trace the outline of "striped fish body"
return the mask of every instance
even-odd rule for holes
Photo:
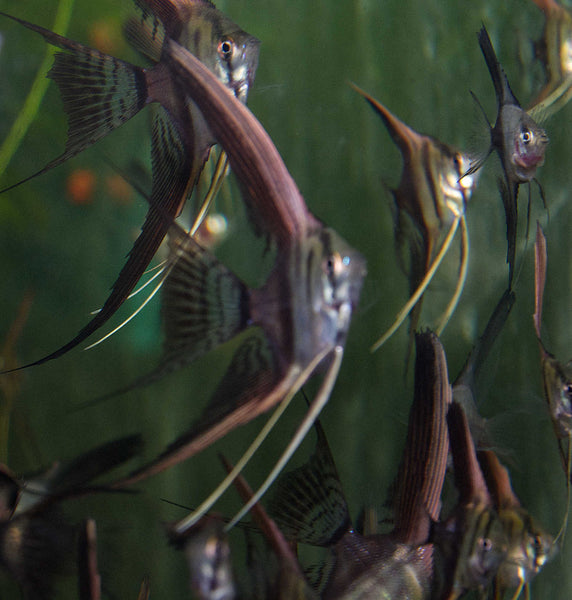
[[[438,549],[439,565],[438,572],[440,577],[436,586],[440,589],[440,597],[453,600],[472,590],[483,591],[488,588],[507,554],[507,538],[501,521],[495,510],[477,459],[476,451],[469,427],[468,420],[461,405],[453,401],[447,415],[448,427],[455,474],[455,483],[459,493],[459,502],[449,517],[436,525],[434,529],[433,539]]]
[[[516,246],[517,208],[518,187],[524,183],[528,183],[534,179],[538,167],[543,164],[548,138],[547,134],[521,106],[511,89],[506,74],[497,57],[486,29],[483,25],[478,35],[478,41],[494,86],[497,102],[497,115],[495,125],[490,127],[491,144],[486,155],[472,165],[467,174],[472,174],[480,168],[490,153],[494,151],[498,154],[503,170],[504,178],[501,182],[501,196],[504,204],[507,230],[507,261],[509,265],[509,286],[511,288],[514,270]]]
[[[403,166],[399,186],[392,191],[396,209],[396,241],[398,245],[407,239],[411,247],[411,267],[407,269],[411,274],[411,292],[416,289],[431,264],[439,239],[452,223],[455,216],[449,206],[453,205],[459,213],[463,213],[477,183],[477,177],[462,177],[469,165],[469,157],[456,149],[432,137],[418,133],[396,117],[382,104],[361,90],[358,90],[365,98],[384,123],[390,135],[402,154]],[[415,235],[421,235],[422,243],[420,249],[415,250]]]
[[[493,451],[487,450],[478,452],[478,457],[490,492],[507,538],[507,554],[500,566],[495,581],[495,587],[503,593],[507,589],[520,587],[526,585],[537,575],[547,562],[553,558],[557,551],[557,546],[552,536],[542,528],[526,509],[522,507],[511,486],[510,479],[507,469],[502,465]]]
[[[319,585],[321,597],[327,599],[361,600],[410,598],[416,600],[430,597],[433,574],[433,544],[428,541],[432,517],[438,516],[448,450],[448,441],[445,415],[450,401],[450,392],[442,348],[434,334],[417,335],[417,351],[415,397],[411,411],[405,452],[396,489],[395,527],[391,534],[365,536],[356,532],[351,523],[349,511],[329,446],[321,427],[317,427],[318,441],[315,452],[306,464],[282,476],[270,506],[273,517],[286,536],[294,541],[330,548],[331,558],[321,569]]]
[[[130,119],[149,103],[158,102],[161,106],[155,108],[152,131],[152,154],[153,180],[149,210],[140,235],[136,241],[102,308],[72,340],[54,352],[24,367],[40,364],[61,356],[79,344],[107,322],[133,290],[167,233],[172,220],[179,215],[199,176],[215,140],[202,116],[161,58],[163,46],[171,33],[186,42],[190,50],[198,53],[223,81],[225,88],[245,102],[258,62],[258,40],[246,33],[215,9],[211,2],[182,0],[135,0],[140,12],[140,18],[129,21],[127,29],[128,37],[135,47],[158,64],[145,70],[11,16],[5,15],[43,36],[47,42],[65,50],[56,54],[49,76],[58,84],[68,118],[68,137],[64,153],[52,161],[32,177],[45,172],[74,156]]]

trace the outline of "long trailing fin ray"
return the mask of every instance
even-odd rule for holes
[[[351,524],[348,507],[334,461],[323,429],[317,420],[314,425],[317,433],[316,447],[310,459],[301,467],[283,474],[277,482],[276,490],[270,500],[269,511],[286,537],[296,542],[322,546],[333,545],[348,530]]]
[[[498,184],[505,212],[506,221],[507,249],[507,254],[506,261],[509,266],[509,288],[512,288],[516,258],[516,242],[518,215],[517,212],[517,203],[518,185],[509,183],[507,179],[499,177]]]
[[[251,509],[253,519],[265,536],[269,544],[272,548],[277,556],[287,563],[288,567],[300,577],[304,577],[300,565],[292,548],[286,539],[284,534],[259,502]],[[234,481],[234,484],[243,502],[248,502],[253,496],[252,490],[242,475],[238,475]],[[233,470],[233,466],[223,455],[219,455],[225,469],[229,473]]]
[[[539,342],[541,338],[542,315],[543,305],[543,298],[546,278],[547,260],[546,239],[539,223],[537,221],[537,226],[535,246],[535,311],[533,315],[533,319],[536,333]]]
[[[424,293],[441,263],[453,239],[458,227],[461,215],[455,216],[455,218],[439,251],[416,290],[399,312],[390,328],[371,346],[370,351],[374,352],[378,349],[396,332],[418,302]]]
[[[395,510],[395,527],[392,535],[399,542],[411,544],[425,544],[429,536],[431,520],[438,521],[440,510],[440,497],[445,474],[449,444],[446,421],[446,414],[451,401],[451,388],[449,384],[445,354],[439,339],[430,332],[416,335],[415,391],[414,399],[410,413],[405,449],[396,486]]]
[[[297,187],[268,135],[250,111],[239,101],[189,52],[172,40],[168,40],[167,53],[174,67],[188,89],[190,95],[208,121],[210,129],[228,155],[232,168],[244,188],[247,203],[254,208],[265,231],[283,245],[289,245],[293,235],[298,235],[309,227],[316,224],[316,220],[309,212]]]
[[[42,35],[49,43],[67,51],[55,54],[54,63],[48,75],[57,85],[61,94],[65,111],[68,117],[68,134],[65,151],[38,171],[22,180],[3,189],[0,193],[10,190],[50,170],[76,155],[130,119],[144,107],[148,98],[145,72],[140,68],[73,41],[43,28],[4,13],[0,14],[5,16]]]
[[[162,471],[201,451],[236,427],[247,422],[270,408],[283,397],[296,381],[299,375],[297,370],[280,375],[277,370],[274,356],[263,336],[249,336],[237,350],[221,382],[215,391],[202,417],[185,433],[172,443],[154,460],[135,471],[116,483],[116,487],[122,487],[146,478]]]
[[[39,365],[64,355],[85,340],[107,322],[116,312],[133,290],[165,237],[181,207],[189,187],[188,172],[190,168],[189,155],[186,151],[189,143],[177,133],[178,129],[172,124],[170,118],[164,109],[160,107],[160,116],[154,120],[153,137],[153,147],[164,149],[153,153],[154,167],[157,171],[150,200],[150,206],[142,229],[129,254],[126,262],[119,274],[106,301],[101,309],[78,333],[75,337],[59,349],[40,359],[20,367],[22,369]]]
[[[226,526],[227,531],[233,528],[263,496],[278,477],[286,465],[298,448],[326,404],[329,398],[337,377],[343,357],[343,346],[335,346],[331,363],[325,375],[322,383],[306,414],[297,428],[292,438],[269,474],[250,500],[245,505],[232,519]],[[323,351],[312,360],[312,362],[306,370],[308,378],[328,352]],[[298,390],[301,385],[301,381],[290,393]]]
[[[513,290],[507,289],[503,294],[494,309],[482,335],[479,338],[473,349],[469,355],[466,362],[455,381],[454,386],[465,385],[473,389],[475,380],[477,379],[486,360],[498,336],[502,330],[516,300]]]
[[[248,291],[245,285],[213,255],[202,247],[177,224],[173,223],[170,229],[170,243],[171,249],[166,278],[161,283],[163,294],[162,310],[165,335],[163,358],[156,369],[127,386],[103,396],[88,404],[91,405],[148,385],[179,369],[218,346],[236,336],[248,326],[250,317]]]

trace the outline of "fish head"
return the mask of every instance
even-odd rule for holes
[[[538,125],[527,113],[518,107],[510,105],[504,108],[506,114],[504,116],[511,132],[506,138],[508,144],[507,149],[509,163],[512,167],[513,175],[519,183],[529,182],[534,178],[537,168],[543,164],[546,147],[549,140],[545,130]]]
[[[312,308],[311,316],[313,323],[311,334],[318,336],[321,345],[333,347],[344,344],[352,314],[358,304],[363,280],[366,274],[366,262],[364,257],[332,229],[324,227],[319,229],[309,236],[308,277],[307,302]]]
[[[550,415],[557,429],[559,436],[563,438],[569,436],[572,432],[572,365],[562,365],[559,361],[548,355],[543,359],[543,375],[546,399],[549,409]]]
[[[500,511],[499,515],[508,536],[508,551],[505,559],[500,566],[497,577],[502,588],[516,587],[533,579],[550,559],[556,554],[557,546],[552,536],[541,528],[539,524],[522,507],[510,507]]]
[[[191,12],[192,16],[177,41],[191,52],[215,74],[217,78],[243,102],[246,102],[249,89],[253,84],[258,63],[260,43],[258,39],[243,30],[225,15],[213,7],[205,6],[198,12]]]
[[[465,551],[467,557],[463,567],[463,582],[465,589],[483,588],[489,585],[506,556],[508,549],[508,542],[503,525],[495,511],[489,507],[474,507],[474,514],[476,518],[473,531],[467,531],[470,535],[466,536],[469,543]]]

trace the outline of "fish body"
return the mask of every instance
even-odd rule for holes
[[[459,501],[452,513],[447,519],[435,526],[434,540],[441,554],[442,597],[452,600],[471,590],[478,590],[482,592],[488,588],[507,554],[508,541],[503,525],[494,507],[479,465],[467,418],[461,405],[453,400],[447,416],[450,442],[455,474],[455,483],[459,493]]]
[[[97,565],[93,563],[95,556],[88,541],[79,544],[79,553],[76,548],[77,528],[66,521],[60,510],[60,503],[65,500],[111,489],[91,482],[92,480],[104,474],[131,458],[140,450],[141,440],[139,436],[129,436],[102,445],[66,463],[58,464],[40,475],[19,479],[5,467],[0,468],[0,565],[19,583],[27,597],[41,600],[53,598],[53,581],[56,576],[67,572],[76,559],[80,559],[82,598],[97,599]],[[95,531],[84,530],[94,543]],[[89,587],[96,595],[86,596]]]
[[[417,350],[415,396],[410,416],[406,447],[396,488],[395,528],[390,534],[361,535],[353,527],[339,477],[323,431],[317,426],[318,440],[315,452],[306,464],[282,476],[269,510],[282,531],[292,541],[330,548],[330,558],[322,567],[319,585],[321,598],[358,599],[408,598],[415,600],[430,597],[433,574],[433,544],[428,541],[432,517],[438,515],[449,445],[446,427],[446,414],[450,400],[450,391],[443,351],[437,337],[428,333],[417,335]]]
[[[258,40],[241,29],[205,0],[136,0],[141,17],[129,21],[126,30],[133,45],[157,64],[147,70],[115,58],[10,15],[3,15],[42,35],[47,42],[64,50],[55,55],[54,63],[48,75],[58,85],[68,117],[68,136],[65,152],[31,177],[45,172],[76,155],[130,119],[149,103],[160,104],[154,111],[152,130],[152,156],[153,182],[148,214],[141,231],[103,307],[72,340],[54,352],[24,367],[41,364],[63,355],[83,341],[108,321],[132,291],[152,259],[173,221],[180,213],[198,178],[215,140],[199,111],[162,58],[163,47],[171,35],[185,44],[221,78],[226,89],[244,102],[253,81],[258,61]]]
[[[507,537],[508,543],[506,556],[499,568],[495,580],[495,587],[502,595],[506,589],[513,588],[521,589],[525,586],[537,575],[547,562],[553,558],[557,551],[557,546],[552,536],[547,532],[540,525],[520,503],[512,489],[508,472],[501,464],[493,451],[489,450],[479,451],[479,461],[495,506]]]
[[[531,104],[527,111],[535,120],[544,120],[553,115],[567,103],[572,95],[572,15],[569,9],[554,0],[533,0],[544,13],[545,23],[542,38],[535,45],[537,55],[544,64],[546,72],[546,83],[539,94]]]
[[[521,106],[511,89],[506,74],[497,57],[485,27],[483,26],[478,35],[479,44],[493,82],[497,101],[497,116],[494,126],[490,126],[490,146],[485,157],[479,160],[467,171],[465,175],[473,174],[480,168],[488,156],[495,150],[498,155],[502,166],[504,178],[501,191],[506,216],[508,249],[507,254],[507,261],[509,265],[509,287],[512,287],[516,249],[517,203],[518,189],[521,184],[531,182],[535,177],[537,168],[543,164],[548,137],[546,133]]]
[[[544,393],[544,396],[557,440],[562,463],[567,479],[567,485],[570,485],[570,459],[569,454],[572,435],[572,363],[563,364],[545,348],[541,336],[543,302],[547,265],[547,256],[546,239],[539,223],[537,229],[535,245],[535,311],[533,317],[534,325],[539,344]]]
[[[236,591],[231,560],[231,552],[228,539],[223,530],[223,522],[215,516],[206,516],[182,536],[173,537],[171,541],[184,550],[189,571],[190,588],[199,600],[233,600],[236,596]]]
[[[365,259],[334,231],[324,225],[311,214],[269,136],[245,106],[223,89],[216,77],[180,45],[170,41],[168,55],[189,95],[200,109],[218,141],[227,154],[232,168],[243,188],[246,201],[258,217],[258,222],[276,245],[276,262],[266,281],[259,289],[249,289],[239,278],[175,224],[171,226],[169,276],[163,286],[163,311],[166,339],[164,357],[159,369],[138,383],[147,383],[187,363],[246,330],[250,333],[236,352],[227,371],[199,421],[156,459],[119,484],[126,485],[160,471],[200,451],[236,427],[290,398],[315,371],[326,369],[324,393],[320,397],[321,405],[326,402],[338,368],[353,312],[356,308],[366,268]]]
[[[396,244],[402,264],[410,279],[410,294],[414,294],[431,268],[445,235],[459,215],[463,215],[477,182],[477,176],[462,177],[469,167],[470,159],[467,155],[433,137],[418,133],[395,116],[382,104],[358,88],[353,86],[364,97],[385,125],[392,139],[402,154],[403,166],[399,186],[392,190],[395,208]],[[410,332],[415,331],[419,319],[422,300],[422,295],[411,313]],[[409,257],[403,257],[401,251],[404,243],[409,245]]]

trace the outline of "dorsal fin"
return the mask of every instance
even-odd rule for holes
[[[325,434],[320,424],[316,422],[317,441],[315,450],[308,462],[296,469],[283,474],[278,481],[275,494],[270,503],[269,512],[287,537],[298,542],[319,546],[333,546],[351,526],[349,511],[342,487]]]
[[[441,506],[440,498],[445,474],[449,445],[446,418],[452,394],[449,382],[445,354],[438,337],[430,331],[416,335],[415,390],[413,403],[411,408],[404,456],[399,470],[400,474],[396,487],[396,501],[395,524],[393,536],[398,542],[408,544],[423,544],[428,541],[431,522],[438,520]]]

